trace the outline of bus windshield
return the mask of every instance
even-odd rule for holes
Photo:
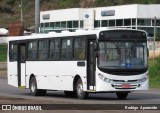
[[[126,41],[122,40],[124,41],[101,41],[99,42],[98,59],[98,65],[100,68],[113,69],[142,69],[147,68],[147,45],[145,41],[144,42]]]

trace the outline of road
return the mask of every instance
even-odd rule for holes
[[[79,100],[75,98],[72,98],[66,97],[62,91],[48,91],[46,96],[42,97],[35,97],[31,96],[29,90],[27,89],[19,89],[14,87],[7,84],[7,79],[3,78],[0,78],[0,95],[5,95],[24,98],[29,99],[45,100],[46,104],[51,102],[52,100],[52,103],[58,103],[56,102],[63,103],[67,103],[84,104],[123,104],[121,103],[126,104],[160,104],[160,89],[151,89],[148,91],[143,91],[130,93],[127,99],[125,100],[118,100],[115,94],[106,93],[90,94],[88,99],[84,100]]]
[[[127,105],[128,104],[132,105],[137,104],[160,104],[160,89],[151,89],[148,91],[135,92],[130,94],[126,100],[118,100],[115,94],[108,94],[104,93],[94,94],[90,94],[88,99],[84,100],[78,100],[80,99],[66,97],[62,91],[48,91],[46,96],[42,97],[35,97],[31,96],[29,90],[27,89],[19,89],[14,87],[7,84],[7,79],[5,78],[0,78],[0,104],[68,104],[72,105],[81,104],[86,104],[90,105],[91,108],[92,104],[108,104],[112,106],[112,105],[119,104],[117,105],[125,104]],[[60,113],[75,113],[73,112],[82,113],[115,113],[122,112],[122,111],[114,110],[115,111],[101,110],[86,110],[88,111],[82,110],[78,111],[74,110],[64,110],[66,111],[60,110],[56,110],[53,112]],[[148,112],[147,110],[143,111],[138,111],[132,110],[132,112],[133,113],[151,113],[150,109]],[[2,113],[11,113],[14,111],[2,111]],[[123,112],[124,113],[130,113],[131,111],[125,110],[123,110]],[[158,110],[153,110],[152,113],[157,113],[160,111]],[[44,111],[46,112],[41,112],[44,113],[48,113],[52,111]]]

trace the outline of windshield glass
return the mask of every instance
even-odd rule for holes
[[[111,41],[103,41],[99,42],[99,49],[98,54],[99,52],[98,62],[98,66],[102,68],[113,69],[139,69],[146,68],[147,66],[147,44],[144,42],[135,42],[119,41],[115,42]]]

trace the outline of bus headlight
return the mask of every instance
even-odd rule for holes
[[[140,78],[139,81],[140,83],[144,82],[148,79],[147,75],[145,78],[144,76],[141,80]]]
[[[99,73],[98,75],[100,79],[106,82],[111,83],[112,80],[105,77],[101,74]]]

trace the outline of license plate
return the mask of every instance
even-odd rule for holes
[[[129,84],[122,84],[122,88],[131,88],[131,85]]]

